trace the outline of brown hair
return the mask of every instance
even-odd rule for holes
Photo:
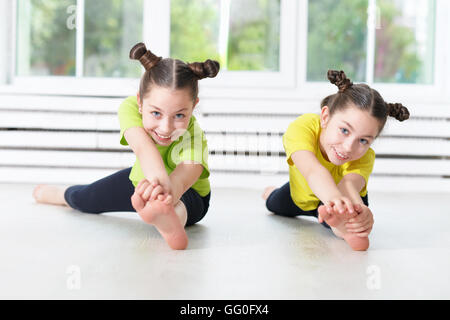
[[[216,61],[209,59],[203,62],[186,63],[177,59],[167,58],[163,59],[157,56],[147,49],[143,42],[134,45],[129,54],[130,59],[139,60],[146,70],[140,80],[139,94],[142,100],[150,91],[152,85],[175,89],[190,89],[191,95],[194,102],[198,96],[198,80],[208,77],[212,78],[216,76],[220,68],[220,64]]]
[[[386,103],[378,92],[365,84],[354,84],[348,79],[343,71],[332,70],[328,70],[327,76],[330,82],[338,87],[338,92],[323,99],[321,103],[321,108],[328,106],[331,115],[335,113],[336,111],[345,109],[351,104],[363,110],[367,111],[379,121],[380,125],[379,133],[381,132],[386,122],[388,116],[393,117],[400,121],[408,119],[410,114],[407,108],[400,103]]]

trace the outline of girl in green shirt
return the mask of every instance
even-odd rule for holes
[[[172,249],[186,249],[188,240],[184,227],[200,221],[206,214],[209,206],[210,192],[207,142],[203,132],[192,113],[199,101],[198,94],[198,80],[208,77],[216,77],[220,67],[217,61],[207,60],[202,63],[197,62],[188,64],[176,59],[156,57],[143,43],[138,43],[130,51],[130,59],[139,60],[146,70],[141,79],[139,90],[136,96],[128,97],[121,105],[118,112],[120,125],[120,143],[131,147],[136,156],[135,164],[130,168],[124,169],[89,185],[79,185],[63,188],[47,185],[40,185],[35,188],[33,195],[37,202],[43,203],[69,206],[82,212],[97,213],[116,211],[136,211],[144,221],[155,226]]]

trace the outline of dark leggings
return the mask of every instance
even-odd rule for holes
[[[288,217],[305,216],[310,216],[318,218],[317,208],[309,211],[305,211],[299,208],[294,202],[291,197],[290,190],[290,186],[288,182],[279,188],[274,190],[266,200],[266,205],[267,209],[275,214]],[[368,207],[368,194],[362,198],[363,202]],[[325,221],[321,224],[328,228],[331,228]],[[322,205],[324,203],[320,202],[318,206]]]
[[[74,209],[87,213],[92,213],[97,214],[105,212],[124,211],[136,212],[131,203],[131,196],[133,195],[135,188],[129,178],[131,168],[127,168],[87,185],[77,185],[69,187],[65,192],[64,196],[67,203]],[[190,188],[182,195],[181,200],[187,208],[187,219],[186,226],[193,225],[202,219],[206,214],[209,207],[210,193],[202,198],[194,189]]]

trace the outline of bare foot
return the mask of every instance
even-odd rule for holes
[[[176,214],[174,206],[171,204],[167,204],[162,201],[156,199],[156,200],[144,202],[140,196],[135,193],[131,198],[132,204],[142,219],[147,223],[155,226],[156,228],[172,249],[178,250],[182,250],[186,248],[188,244],[188,238],[180,219]]]
[[[268,200],[267,199],[274,190],[277,189],[275,186],[268,186],[270,187],[266,187],[262,195],[262,197],[264,200]]]
[[[33,192],[33,196],[36,202],[45,204],[62,205],[68,206],[68,205],[64,198],[64,193],[67,188],[51,185],[39,185],[35,187]]]
[[[350,245],[353,250],[358,251],[366,251],[369,247],[369,238],[367,237],[360,237],[353,233],[347,232],[349,233],[344,234],[344,240]]]
[[[347,211],[344,214],[328,213],[325,206],[321,205],[318,209],[319,216],[331,227],[336,236],[341,237],[350,245],[353,250],[358,251],[364,251],[368,249],[369,245],[369,241],[368,237],[360,237],[353,233],[347,232],[345,225],[347,221],[355,216],[354,214],[350,215]]]

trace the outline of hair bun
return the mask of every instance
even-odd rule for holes
[[[409,110],[400,103],[386,103],[386,106],[388,111],[388,115],[394,117],[399,121],[403,121],[408,119],[410,115]]]
[[[336,85],[338,88],[340,93],[344,91],[348,88],[354,84],[347,77],[343,71],[332,70],[328,70],[327,75],[328,78],[331,83]]]
[[[129,54],[130,59],[139,60],[146,70],[149,70],[159,62],[162,58],[155,55],[149,50],[148,51],[144,43],[141,42],[135,45],[134,45]]]
[[[189,67],[197,77],[198,79],[202,79],[207,77],[212,78],[214,78],[218,73],[220,68],[220,64],[217,61],[209,59],[202,63],[198,62],[190,63],[188,65]]]

